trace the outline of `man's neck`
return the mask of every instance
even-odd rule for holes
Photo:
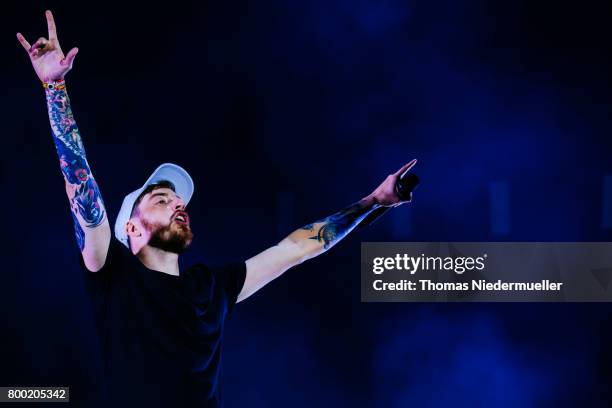
[[[171,252],[165,251],[161,249],[145,245],[136,255],[143,264],[143,265],[149,269],[172,275],[179,276],[178,254]]]

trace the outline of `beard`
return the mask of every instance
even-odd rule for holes
[[[172,222],[168,225],[162,226],[158,224],[151,224],[144,220],[141,220],[144,226],[151,232],[151,236],[148,245],[152,247],[158,248],[168,252],[179,254],[183,253],[190,245],[193,238],[193,234],[188,226],[179,224]]]

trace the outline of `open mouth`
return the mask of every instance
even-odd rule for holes
[[[182,211],[177,211],[173,217],[173,221],[179,224],[188,225],[189,225],[189,218],[186,212]]]

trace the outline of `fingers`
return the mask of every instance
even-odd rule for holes
[[[48,29],[48,33],[49,41],[57,41],[56,27],[55,24],[53,16],[50,10],[45,11],[47,21]]]
[[[30,44],[28,42],[21,33],[17,33],[17,38],[25,50],[29,53],[29,52],[31,48]]]
[[[30,51],[32,51],[39,48],[44,48],[45,44],[46,46],[47,40],[43,37],[38,38],[36,41],[32,46]]]
[[[33,45],[30,45],[21,33],[17,33],[17,37],[19,41],[23,47],[28,52],[30,56],[36,56],[40,48],[44,48],[48,42],[57,42],[57,37],[55,24],[53,16],[50,10],[47,10],[45,14],[46,14],[47,23],[48,27],[48,34],[49,40],[42,37],[37,40]]]
[[[401,178],[402,177],[417,163],[417,159],[413,159],[413,160],[401,167],[394,175],[395,175]]]
[[[30,47],[32,48],[28,51],[31,57],[37,56],[39,53],[39,51],[45,47],[47,43],[46,39],[42,37],[41,37]]]
[[[64,66],[71,66],[75,57],[78,52],[78,48],[74,46],[68,53],[63,60],[60,61],[60,64]]]

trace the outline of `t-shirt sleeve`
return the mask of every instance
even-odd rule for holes
[[[243,287],[246,277],[246,265],[245,261],[240,263],[234,263],[219,267],[213,268],[213,272],[215,276],[215,280],[219,286],[219,288],[227,299],[227,310],[229,315],[232,312],[233,308],[236,303],[238,296]]]
[[[106,318],[106,313],[108,301],[112,285],[120,269],[120,265],[122,261],[122,252],[121,243],[117,240],[111,237],[108,251],[104,266],[98,272],[92,272],[87,269],[80,251],[76,252],[84,279],[85,287],[91,303],[94,318],[99,335],[104,336],[104,326]]]
[[[80,267],[85,277],[86,288],[90,296],[94,296],[95,297],[109,290],[112,280],[114,279],[118,269],[123,261],[124,252],[122,244],[116,239],[111,237],[111,239],[105,263],[101,269],[95,273],[88,270],[84,262],[81,252],[77,252]]]

